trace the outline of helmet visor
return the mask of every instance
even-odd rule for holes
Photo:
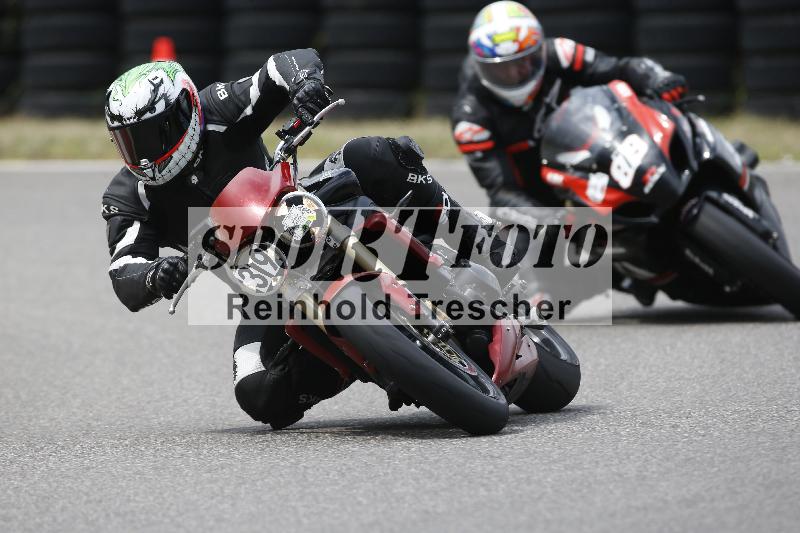
[[[534,79],[542,76],[545,65],[544,47],[541,46],[531,52],[521,56],[497,62],[491,62],[477,61],[478,68],[484,80],[491,84],[503,88],[515,88],[523,85]]]
[[[183,90],[175,101],[166,109],[157,115],[133,124],[110,128],[110,134],[126,164],[133,166],[140,166],[142,161],[146,160],[151,163],[155,163],[172,153],[180,143],[189,128],[192,116],[192,106],[191,97],[188,90]]]

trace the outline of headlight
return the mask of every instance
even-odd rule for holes
[[[285,195],[277,207],[272,210],[269,223],[281,240],[290,244],[302,247],[321,242],[325,238],[328,227],[328,212],[322,201],[314,195],[306,192],[295,192]]]

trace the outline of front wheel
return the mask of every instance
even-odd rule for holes
[[[442,418],[472,434],[481,435],[497,433],[506,426],[509,415],[508,403],[502,392],[480,368],[468,358],[455,341],[428,340],[429,336],[408,323],[393,324],[387,321],[377,325],[337,325],[336,329],[364,358],[374,365],[382,378]],[[344,297],[351,301],[359,301],[361,290],[345,288],[336,298]]]
[[[705,202],[698,214],[688,223],[686,228],[692,238],[698,242],[718,260],[719,264],[728,266],[731,272],[740,276],[752,286],[756,288],[791,312],[796,318],[800,318],[800,270],[776,250],[762,240],[740,222],[711,202]]]
[[[581,375],[580,363],[576,354],[561,336],[550,326],[541,327],[527,327],[526,332],[534,339],[539,360],[536,370],[531,381],[525,391],[513,402],[528,413],[538,413],[558,411],[568,405],[575,397],[580,387]]]

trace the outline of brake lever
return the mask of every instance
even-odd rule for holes
[[[689,95],[675,101],[671,103],[676,107],[683,111],[690,105],[695,104],[701,104],[706,102],[706,97],[702,94],[698,94],[694,95]]]

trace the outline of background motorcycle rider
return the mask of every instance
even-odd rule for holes
[[[687,81],[682,75],[670,72],[648,58],[637,57],[617,58],[606,55],[595,49],[562,37],[546,39],[543,29],[536,17],[523,5],[512,1],[499,1],[486,6],[476,16],[468,39],[469,53],[461,72],[459,93],[452,111],[453,137],[479,184],[487,191],[492,208],[491,215],[502,220],[525,224],[525,218],[514,208],[534,206],[560,206],[563,202],[540,176],[541,159],[538,127],[542,125],[548,110],[544,101],[558,83],[555,105],[560,104],[574,87],[605,84],[616,79],[626,81],[637,94],[675,102],[687,94]],[[761,213],[777,227],[781,227],[779,215],[769,200],[769,192],[764,179],[752,172],[751,188]],[[644,305],[652,305],[656,292],[652,287],[632,282],[625,290],[632,293]],[[619,289],[621,280],[615,278],[613,284]],[[788,256],[785,244],[781,244],[782,253]]]
[[[686,92],[687,86],[684,76],[667,71],[650,59],[635,57],[618,59],[566,38],[547,38],[538,20],[524,5],[511,1],[499,1],[484,7],[475,18],[468,40],[469,54],[461,71],[459,92],[451,114],[454,139],[478,182],[488,193],[495,217],[513,219],[514,211],[503,207],[558,206],[562,203],[540,178],[539,137],[533,132],[544,101],[556,82],[560,82],[558,102],[563,101],[573,87],[604,84],[615,79],[626,81],[639,94],[652,94],[668,100],[680,99]]]
[[[315,50],[306,49],[274,54],[255,75],[231,82],[213,84],[198,92],[183,68],[176,62],[157,62],[141,65],[121,75],[107,90],[105,111],[108,129],[126,165],[113,177],[102,199],[111,262],[109,272],[116,295],[133,312],[164,298],[171,299],[187,276],[187,260],[181,256],[159,257],[159,247],[186,250],[188,234],[187,209],[191,206],[210,206],[221,190],[244,167],[268,168],[271,160],[260,136],[290,101],[295,114],[306,124],[331,100],[323,79],[323,66]],[[233,366],[235,394],[239,405],[253,418],[280,429],[297,421],[309,407],[347,387],[334,370],[289,341],[282,326],[240,325],[235,336]],[[364,137],[351,140],[316,169],[312,190],[324,189],[338,201],[366,195],[382,206],[394,206],[411,190],[410,206],[424,207],[449,206],[451,214],[458,206],[424,168],[422,150],[409,138]],[[410,175],[431,177],[424,180],[409,180]]]

